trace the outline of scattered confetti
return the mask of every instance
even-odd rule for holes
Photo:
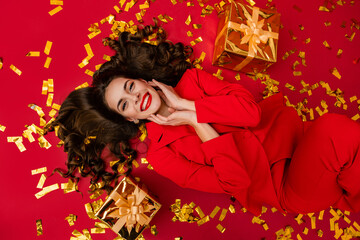
[[[332,68],[330,71],[336,78],[341,79],[341,75],[340,74],[336,68]]]
[[[63,9],[61,6],[59,6],[57,7],[52,10],[48,12],[50,16],[52,16],[57,13]]]
[[[20,76],[22,73],[22,71],[20,70],[12,64],[11,66],[10,64],[10,69],[14,71],[14,72]]]
[[[27,53],[26,56],[32,57],[36,57],[40,56],[40,52],[38,51],[31,51]]]
[[[49,57],[48,56],[44,65],[45,68],[49,68],[49,66],[51,62],[52,58]]]
[[[326,48],[331,49],[331,48],[327,41],[324,41],[323,44]]]
[[[43,235],[43,230],[42,221],[43,220],[40,219],[36,220],[37,235],[38,236]]]

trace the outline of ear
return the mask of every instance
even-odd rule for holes
[[[141,78],[137,79],[143,82],[148,84],[149,82]]]

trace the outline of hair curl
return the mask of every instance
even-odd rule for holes
[[[66,162],[67,172],[57,170],[62,176],[77,179],[74,171],[79,168],[82,176],[91,176],[91,185],[101,180],[106,184],[102,188],[108,191],[112,190],[111,183],[120,175],[117,169],[118,165],[124,163],[127,168],[127,175],[132,169],[131,161],[136,158],[136,151],[130,147],[129,141],[139,133],[138,125],[128,121],[123,117],[109,108],[104,97],[106,88],[115,77],[124,77],[136,79],[141,78],[148,81],[155,79],[172,86],[176,85],[186,70],[193,65],[186,60],[192,55],[192,48],[179,43],[174,44],[166,39],[166,33],[154,19],[155,24],[139,28],[137,33],[133,34],[126,32],[120,33],[118,40],[108,38],[103,42],[116,52],[110,61],[104,63],[94,75],[92,86],[71,92],[62,104],[55,121],[47,127],[47,131],[52,131],[58,127],[58,136],[64,143],[64,150],[69,155]],[[114,173],[107,172],[105,163],[101,158],[101,153],[106,146],[120,160],[112,168]],[[157,46],[146,42],[147,38],[156,33]],[[88,141],[91,136],[97,137]]]

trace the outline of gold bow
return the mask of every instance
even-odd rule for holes
[[[253,10],[251,18],[247,19],[247,25],[243,24],[240,25],[236,23],[230,21],[228,26],[245,34],[241,39],[241,43],[239,44],[244,44],[248,43],[249,45],[248,55],[245,60],[244,60],[233,69],[238,71],[244,67],[254,58],[257,53],[257,45],[261,42],[266,43],[269,38],[278,39],[278,33],[273,32],[265,31],[261,28],[264,26],[264,19],[258,22],[258,18],[260,9],[257,7],[253,7]]]
[[[109,212],[108,217],[118,218],[117,222],[116,222],[112,228],[115,232],[119,232],[124,225],[126,226],[129,233],[129,235],[131,231],[135,226],[138,222],[141,226],[150,222],[151,218],[143,213],[148,212],[154,207],[149,204],[142,204],[143,200],[147,194],[138,187],[136,185],[134,192],[126,197],[128,198],[123,198],[118,192],[114,191],[108,196],[115,201],[116,208],[109,209],[110,214]]]

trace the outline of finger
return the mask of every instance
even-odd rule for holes
[[[176,110],[174,108],[170,107],[169,106],[168,110],[170,113],[174,113]]]

